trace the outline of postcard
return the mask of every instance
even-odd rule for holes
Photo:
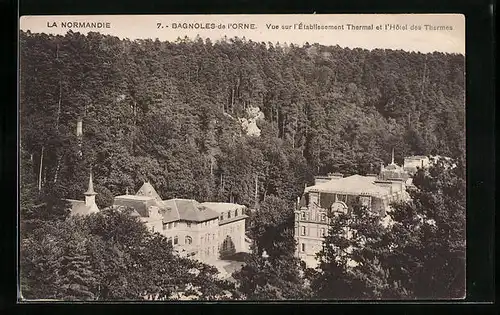
[[[264,301],[457,300],[465,298],[466,173],[465,165],[465,17],[459,14],[293,14],[285,15],[113,15],[21,16],[19,35],[19,148],[20,175],[18,302],[69,302]]]

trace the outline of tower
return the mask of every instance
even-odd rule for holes
[[[85,205],[95,211],[98,211],[97,204],[96,206],[95,200],[95,196],[98,194],[94,191],[92,175],[92,170],[90,173],[88,188],[86,192],[84,193],[85,197]]]

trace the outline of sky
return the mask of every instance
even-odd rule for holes
[[[338,45],[342,47],[372,49],[399,49],[427,53],[433,51],[465,54],[465,17],[460,14],[304,14],[300,15],[140,15],[38,16],[21,16],[20,21],[20,29],[24,31],[29,30],[33,33],[64,34],[69,30],[68,23],[65,28],[63,22],[95,22],[108,23],[109,28],[84,28],[72,27],[72,31],[86,34],[89,30],[116,36],[120,38],[139,39],[147,38],[174,41],[179,37],[194,38],[198,35],[215,41],[226,36],[230,38],[237,36],[258,42],[284,43],[302,45],[307,42],[311,44],[318,43],[324,45]],[[173,28],[180,23],[189,23],[201,25],[209,24],[207,29],[193,29]],[[234,29],[229,26],[236,24],[254,24],[254,29]],[[310,29],[300,28],[300,24],[307,25],[329,26],[333,29]],[[397,25],[400,29],[386,30],[386,25]],[[361,27],[357,30],[350,30],[348,24]],[[431,25],[434,29],[426,29],[426,25]],[[224,25],[226,29],[220,29],[218,25]],[[372,26],[371,31],[365,28]],[[273,30],[272,25],[278,28]]]

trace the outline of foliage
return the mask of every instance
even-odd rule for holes
[[[395,203],[389,215],[391,219],[390,224],[384,226],[379,217],[360,206],[355,206],[350,214],[341,214],[332,218],[328,235],[318,256],[320,263],[318,270],[310,270],[308,274],[316,297],[322,299],[440,299],[463,298],[465,290],[465,178],[463,163],[445,162],[441,160],[427,170],[420,169],[414,179],[415,189],[410,191],[411,201]]]
[[[276,195],[290,203],[299,196],[305,182],[311,182],[313,175],[330,172],[359,173],[377,172],[380,161],[388,161],[392,148],[396,148],[396,161],[407,155],[435,153],[455,157],[464,152],[464,55],[436,53],[428,54],[376,49],[372,51],[314,44],[302,46],[259,43],[239,38],[225,39],[215,42],[186,38],[171,42],[124,39],[92,32],[85,35],[70,31],[64,36],[20,32],[21,81],[20,98],[21,113],[21,140],[23,149],[32,159],[31,175],[43,188],[59,183],[66,188],[67,198],[80,199],[90,165],[92,166],[100,205],[109,206],[109,196],[138,189],[144,180],[149,180],[165,200],[172,197],[235,202],[253,207],[269,195]],[[238,119],[249,118],[249,108],[258,108],[265,116],[257,121],[261,136],[247,136]],[[75,133],[78,117],[83,120],[83,138],[79,140]]]
[[[88,300],[99,301],[141,300],[145,299],[162,300],[179,299],[182,295],[201,300],[206,299],[224,299],[234,290],[231,284],[218,278],[217,270],[213,267],[194,261],[176,256],[172,252],[172,247],[165,237],[158,234],[150,234],[142,223],[134,217],[113,209],[108,209],[85,217],[75,216],[56,223],[45,221],[27,221],[23,224],[29,226],[22,235],[21,244],[21,290],[24,298],[29,299]]]

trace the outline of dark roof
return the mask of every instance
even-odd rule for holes
[[[195,200],[187,199],[171,199],[163,201],[164,206],[165,204],[166,211],[161,213],[164,218],[164,222],[169,222],[177,220],[189,221],[196,222],[201,222],[217,218],[219,217],[219,214],[213,210],[207,207],[202,205]]]
[[[148,182],[144,182],[144,183],[141,187],[137,192],[136,195],[143,196],[151,197],[157,199],[155,200],[160,201],[162,200],[161,198],[152,185]]]
[[[149,213],[148,208],[152,206],[159,206],[157,201],[151,197],[131,195],[125,195],[121,196],[115,196],[113,205],[118,206],[132,207],[136,211],[143,217],[148,217]]]

